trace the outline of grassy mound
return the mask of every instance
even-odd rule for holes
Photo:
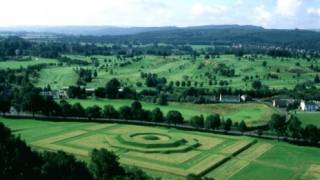
[[[146,140],[151,140],[151,141],[155,140],[159,140],[161,139],[157,136],[149,135],[142,137]]]

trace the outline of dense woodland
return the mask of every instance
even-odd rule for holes
[[[206,27],[179,29],[173,29],[145,32],[130,35],[112,36],[75,36],[57,35],[56,39],[48,41],[34,39],[32,43],[23,40],[16,37],[10,37],[4,40],[0,41],[0,57],[19,55],[38,55],[44,57],[56,57],[61,53],[77,53],[89,55],[96,54],[105,55],[116,54],[125,55],[130,55],[153,54],[165,56],[173,54],[191,54],[197,56],[197,52],[189,45],[212,45],[217,46],[213,49],[207,49],[209,54],[241,53],[252,54],[269,54],[275,56],[280,56],[284,57],[293,56],[312,56],[319,56],[320,44],[320,32],[304,30],[272,30],[255,27],[224,27],[216,28],[210,27]],[[104,44],[112,44],[112,46],[104,46]]]
[[[69,41],[96,42],[125,43],[132,42],[145,44],[152,43],[184,44],[214,45],[224,45],[241,44],[245,46],[252,46],[277,47],[298,49],[319,50],[320,46],[319,43],[320,35],[318,32],[306,30],[282,30],[264,29],[260,27],[250,26],[204,26],[202,27],[198,27],[163,29],[129,35],[107,36],[96,37],[92,36],[68,37],[64,40]]]

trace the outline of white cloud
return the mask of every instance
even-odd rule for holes
[[[301,6],[302,2],[301,0],[277,0],[276,7],[276,13],[279,15],[287,17],[291,17],[296,15],[297,11],[298,11],[300,6]]]
[[[208,5],[199,3],[192,5],[192,12],[191,10],[192,15],[197,16],[213,16],[220,15],[226,12],[229,9],[225,6],[221,5]]]
[[[236,0],[235,3],[235,5],[239,6],[244,4],[244,1],[242,0]]]
[[[154,24],[159,23],[159,25],[170,17],[171,12],[161,0],[89,0],[13,0],[8,1],[1,1],[0,8],[0,26],[21,25],[84,25],[82,24],[91,25],[121,25],[125,26],[142,25],[146,23]]]
[[[264,5],[259,5],[261,6],[256,7],[254,11],[254,15],[255,15],[254,17],[258,24],[266,26],[271,20],[272,18],[272,13],[268,11]]]
[[[316,15],[320,16],[320,8],[316,9],[318,8],[308,8],[307,11],[308,14],[312,15]]]
[[[164,26],[171,25],[186,26],[210,24],[244,24],[265,25],[269,27],[311,27],[320,25],[318,18],[320,14],[320,8],[315,6],[320,0],[269,0],[267,1],[237,0],[228,1],[218,0],[122,0],[0,0],[0,26],[21,25],[104,25],[127,26]]]

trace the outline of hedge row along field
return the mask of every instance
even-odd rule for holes
[[[188,174],[192,174],[220,179],[237,179],[241,178],[248,179],[271,179],[310,179],[319,177],[320,157],[320,152],[317,148],[293,146],[282,142],[262,140],[258,140],[247,137],[243,137],[219,135],[158,127],[152,127],[118,124],[105,124],[73,122],[50,122],[29,120],[27,119],[17,120],[0,118],[0,121],[13,130],[15,134],[19,135],[36,150],[46,150],[53,151],[62,150],[73,154],[77,157],[85,161],[89,159],[89,152],[94,148],[106,148],[115,152],[120,158],[120,162],[125,165],[139,167],[143,169],[148,173],[155,176],[160,176],[164,179],[184,179]],[[264,173],[264,177],[260,176]]]
[[[20,59],[22,60],[13,60],[1,61],[0,64],[0,69],[8,69],[6,68],[14,69],[25,68],[31,66],[45,64],[55,64],[59,62],[55,59],[40,58],[36,57],[31,57],[31,59],[26,60]]]
[[[182,103],[170,102],[167,106],[163,106],[152,103],[145,102],[141,102],[144,109],[151,110],[155,108],[159,108],[165,113],[166,113],[172,110],[176,110],[182,113],[182,114],[187,121],[194,116],[201,114],[205,116],[216,113],[220,115],[223,119],[231,118],[233,122],[240,122],[244,120],[248,126],[254,126],[265,125],[271,119],[271,115],[277,112],[277,110],[264,104],[258,103],[254,103],[234,104],[230,103],[212,104],[200,104]],[[115,99],[117,100],[109,99],[88,99],[84,100],[78,99],[68,99],[67,101],[71,104],[80,103],[84,107],[89,107],[94,105],[98,105],[102,108],[106,105],[111,105],[118,109],[122,106],[124,106],[132,103],[135,100],[123,100]]]

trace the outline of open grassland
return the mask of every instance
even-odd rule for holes
[[[306,179],[304,180],[313,179],[320,179],[320,165],[311,165],[307,172],[303,175],[301,179]]]
[[[283,143],[276,143],[278,144],[273,144],[272,148],[265,152],[254,160],[249,162],[251,163],[243,168],[233,176],[229,179],[250,179],[253,177],[258,177],[258,179],[318,179],[313,177],[319,177],[320,172],[315,169],[320,165],[319,160],[320,160],[319,156],[320,152],[318,148],[312,148],[293,146]],[[248,158],[244,157],[240,154],[238,157],[240,161],[248,162]]]
[[[320,112],[297,112],[299,113],[295,114],[299,119],[302,123],[303,125],[312,124],[317,126],[320,127]]]
[[[193,116],[201,114],[205,116],[215,113],[220,114],[224,119],[231,118],[235,122],[239,122],[243,120],[250,126],[254,126],[261,125],[267,123],[270,119],[271,115],[276,112],[276,110],[264,104],[256,103],[231,104],[208,104],[202,105],[186,103],[177,103],[171,102],[166,106],[161,106],[156,104],[145,102],[141,102],[144,109],[152,110],[157,107],[161,109],[165,113],[171,110],[176,110],[182,113],[185,119],[188,120]],[[69,99],[68,101],[72,104],[79,102],[81,104],[85,107],[96,105],[102,107],[109,104],[114,106],[115,108],[119,108],[126,105],[130,106],[134,100],[119,100],[101,99],[87,100]]]
[[[47,150],[52,151],[63,150],[74,155],[79,158],[85,160],[89,160],[89,152],[94,148],[106,148],[115,152],[120,158],[120,162],[124,165],[140,167],[152,175],[156,176],[160,176],[164,179],[184,179],[185,176],[192,173],[217,179],[293,179],[318,179],[319,175],[320,159],[320,151],[316,148],[304,147],[300,147],[281,142],[274,141],[260,140],[257,142],[252,138],[210,134],[206,133],[195,132],[164,128],[117,124],[107,124],[72,122],[53,122],[37,121],[25,119],[17,120],[0,118],[0,121],[10,128],[36,150]],[[196,140],[200,145],[183,152],[162,153],[162,147],[158,148],[159,152],[154,152],[150,153],[135,151],[134,146],[135,139],[132,139],[133,145],[126,144],[129,148],[125,148],[112,144],[109,139],[119,136],[138,133],[148,133],[149,137],[151,132],[156,136],[176,137],[176,139],[183,138],[185,141]],[[164,143],[165,138],[159,138],[159,140],[154,139],[153,143]],[[143,136],[139,138],[139,143],[143,143]],[[152,140],[145,139],[145,144]]]
[[[48,85],[55,89],[59,89],[63,87],[68,87],[72,85],[76,85],[77,79],[78,81],[78,76],[73,69],[73,67],[49,67],[51,68],[42,69],[40,72],[40,77],[36,83],[35,85],[39,87],[45,87]]]
[[[14,69],[18,69],[22,67],[26,68],[26,67],[34,65],[43,64],[59,63],[58,62],[58,61],[54,59],[38,58],[34,57],[30,60],[12,60],[0,61],[0,69],[8,69],[6,68]]]
[[[88,87],[98,87],[105,86],[106,82],[113,78],[119,78],[125,85],[132,86],[138,89],[140,88],[135,86],[137,82],[145,83],[140,76],[140,72],[149,73],[156,73],[160,77],[164,77],[169,81],[190,81],[192,85],[197,81],[199,88],[201,83],[203,87],[214,88],[221,87],[219,83],[221,80],[229,82],[229,87],[247,89],[251,89],[251,81],[259,79],[265,84],[273,88],[292,88],[298,83],[306,81],[312,81],[317,73],[309,68],[312,65],[317,65],[316,61],[308,61],[300,59],[288,58],[281,59],[279,58],[275,59],[267,56],[260,56],[254,61],[244,58],[240,60],[232,55],[223,55],[219,58],[205,60],[203,56],[194,61],[188,56],[171,56],[164,58],[163,57],[147,55],[142,60],[136,61],[132,61],[129,57],[125,60],[119,59],[115,56],[104,56],[100,55],[94,56],[65,55],[72,58],[82,60],[87,62],[91,62],[91,58],[96,58],[100,64],[97,68],[92,65],[85,67],[93,70],[97,69],[98,73],[98,77],[94,79],[91,83],[87,83]],[[220,64],[225,64],[227,67],[235,70],[235,76],[231,77],[227,77],[213,71]],[[51,84],[53,79],[46,79],[46,76],[43,76],[38,80]],[[209,83],[209,76],[215,76],[211,85]],[[246,77],[253,78],[246,82],[242,81]],[[65,71],[72,71],[72,68],[66,68]],[[269,74],[278,78],[269,78]],[[53,67],[47,71],[55,71]],[[268,64],[265,66],[262,65],[264,61]],[[120,63],[126,63],[123,67]],[[62,74],[67,74],[71,72],[66,72]],[[72,85],[73,81],[69,83]],[[78,67],[75,65],[72,67]],[[64,78],[70,78],[66,76]]]

